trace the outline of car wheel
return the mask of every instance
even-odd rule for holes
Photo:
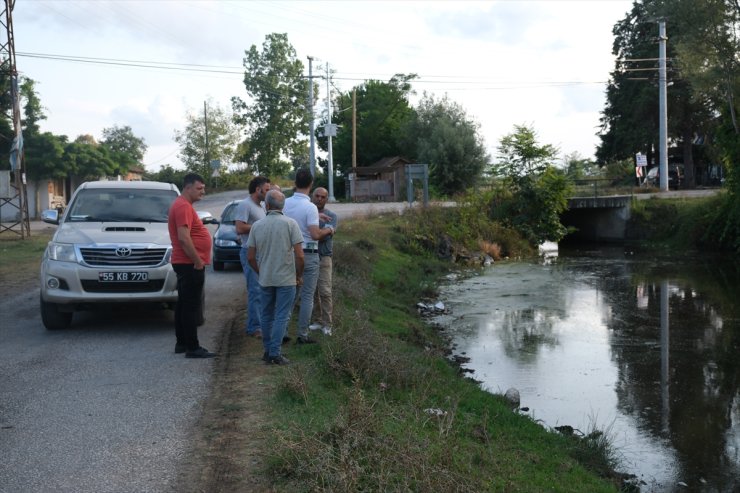
[[[73,312],[65,312],[60,310],[58,304],[47,302],[40,298],[40,305],[42,320],[45,327],[49,330],[57,330],[69,328],[73,316]]]
[[[214,271],[220,271],[224,270],[224,262],[218,261],[213,261],[213,267]]]

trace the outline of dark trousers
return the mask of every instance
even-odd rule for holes
[[[203,293],[205,278],[205,270],[196,270],[192,264],[172,264],[177,277],[178,300],[175,310],[175,331],[178,344],[186,345],[187,350],[196,350],[199,346],[197,330],[202,315]]]

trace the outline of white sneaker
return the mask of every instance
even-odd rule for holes
[[[332,333],[332,328],[329,326],[323,326],[322,329],[324,335],[329,335],[329,337]]]
[[[313,331],[315,330],[319,330],[323,329],[323,327],[322,325],[318,323],[313,323],[315,324],[310,324],[308,328]]]

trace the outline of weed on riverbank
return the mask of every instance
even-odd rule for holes
[[[286,347],[293,365],[281,369],[271,420],[273,427],[267,472],[276,491],[616,491],[615,483],[586,468],[587,447],[575,446],[572,438],[548,431],[529,418],[511,410],[503,398],[483,391],[473,380],[461,378],[458,368],[446,361],[447,343],[442,334],[419,319],[415,307],[417,300],[434,295],[436,281],[452,264],[437,259],[435,239],[444,235],[452,239],[452,249],[475,248],[481,240],[496,244],[509,256],[531,251],[516,235],[485,223],[466,220],[459,211],[431,209],[402,216],[385,216],[344,223],[334,245],[335,328],[332,337],[320,337],[320,345]],[[475,235],[464,244],[455,243],[457,227]]]

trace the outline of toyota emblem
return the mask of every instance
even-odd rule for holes
[[[130,256],[132,252],[131,248],[125,247],[120,247],[115,250],[115,252],[116,256],[121,257],[128,257]]]

